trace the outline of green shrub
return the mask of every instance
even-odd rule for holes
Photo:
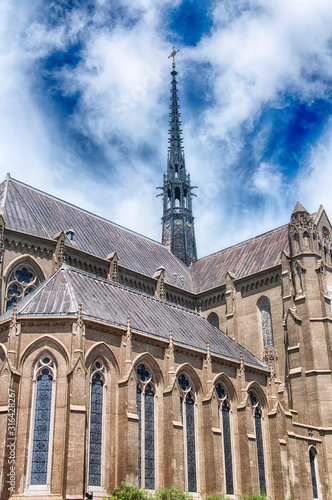
[[[214,496],[208,496],[207,495],[206,500],[229,500],[229,497],[225,497],[222,495],[218,495]]]
[[[112,494],[112,499],[123,500],[148,500],[148,495],[146,491],[137,487],[137,486],[127,483],[123,481],[120,486],[115,487]]]
[[[165,488],[157,490],[155,498],[157,500],[191,500],[192,498],[193,497],[189,494],[185,493],[183,489],[177,489],[173,486],[172,485],[169,489]]]

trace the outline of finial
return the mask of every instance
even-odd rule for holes
[[[127,322],[127,332],[126,334],[127,338],[131,338],[131,320],[129,316],[128,315]]]
[[[207,350],[206,360],[210,362],[211,360],[210,344],[210,342],[206,342],[206,352]]]
[[[15,327],[17,322],[17,305],[14,303],[12,310],[12,315],[11,322],[10,326],[13,327]]]
[[[241,376],[245,371],[245,367],[244,365],[243,354],[241,350],[240,355],[240,361],[239,374],[240,378]]]
[[[83,325],[82,308],[82,304],[79,304],[77,315],[77,325],[80,327],[84,326]]]
[[[175,71],[175,65],[176,67],[175,60],[175,56],[180,49],[175,50],[175,46],[173,46],[173,49],[171,53],[168,57],[169,58],[171,58],[172,56],[173,60],[172,65],[173,71]]]

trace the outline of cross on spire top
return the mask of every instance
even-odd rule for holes
[[[172,65],[173,71],[175,71],[175,65],[176,67],[175,60],[175,56],[179,51],[180,49],[175,50],[175,46],[173,46],[173,49],[171,53],[168,57],[169,58],[171,58],[172,56],[173,60]]]

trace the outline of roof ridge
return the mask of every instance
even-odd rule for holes
[[[14,182],[33,191],[41,194],[49,198],[57,201],[63,204],[76,209],[83,213],[88,214],[98,219],[106,222],[127,232],[138,236],[144,239],[152,242],[168,250],[168,247],[157,241],[152,238],[146,236],[131,229],[129,229],[106,218],[98,215],[90,211],[80,207],[48,193],[39,189],[22,182],[16,179],[11,178],[12,183],[14,184]],[[182,262],[179,258],[178,261]]]
[[[22,202],[35,220],[46,234],[48,238],[52,239],[52,236],[48,233],[46,229],[40,221],[36,214],[35,213],[26,202],[17,188],[14,182],[12,181],[15,181],[15,179],[10,178],[11,183],[12,183],[13,187],[17,193],[20,198]]]
[[[225,251],[233,248],[239,246],[243,245],[251,241],[254,241],[259,239],[269,234],[270,233],[275,232],[288,226],[288,223],[287,223],[265,232],[242,241],[233,245],[231,245],[213,253],[205,256],[199,259],[192,264],[195,265],[195,262],[196,263],[208,258],[218,255]]]
[[[59,270],[59,271],[63,270],[65,274],[64,273],[65,276],[69,291],[71,299],[76,311],[80,310],[79,309],[79,304],[77,301],[75,293],[72,285],[70,281],[70,279],[68,279],[67,270],[67,264],[63,264]]]
[[[2,183],[5,184],[4,191],[2,198],[0,202],[0,213],[3,214],[3,212],[5,205],[6,197],[7,199],[8,186],[10,179],[10,173],[7,173],[5,181]]]

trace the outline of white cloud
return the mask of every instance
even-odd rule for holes
[[[130,24],[123,18],[105,24],[108,4],[100,0],[94,18],[89,18],[84,10],[74,10],[66,14],[58,25],[46,27],[43,17],[34,19],[32,5],[23,7],[5,0],[0,5],[0,168],[3,179],[8,169],[12,175],[157,239],[160,235],[161,201],[155,198],[155,186],[160,184],[166,167],[168,98],[170,62],[167,58],[170,50],[169,37],[161,17],[164,8],[177,6],[167,0],[156,2],[150,0],[122,1],[126,15],[136,19]],[[210,85],[209,98],[202,110],[190,119],[180,94],[187,166],[194,184],[199,185],[198,198],[193,201],[199,254],[205,254],[289,220],[288,207],[295,205],[297,193],[295,181],[288,181],[279,173],[279,166],[263,161],[262,154],[269,130],[265,128],[251,140],[256,169],[248,173],[244,152],[245,142],[259,119],[265,105],[284,106],[282,95],[289,94],[306,101],[326,96],[328,79],[332,76],[331,36],[332,10],[328,0],[295,0],[234,2],[216,1],[213,13],[214,25],[210,35],[206,35],[196,47],[182,47],[178,57],[179,87],[196,86],[196,82],[183,81],[187,67],[203,62],[211,64],[205,75]],[[64,138],[53,123],[55,117],[45,112],[35,94],[40,89],[32,87],[32,78],[39,59],[77,40],[78,34],[83,39],[80,62],[75,68],[66,66],[57,72],[55,84],[68,96],[79,94],[79,100],[69,125],[97,146],[110,164],[109,171],[100,173],[92,161],[88,172],[82,155],[63,145]],[[330,159],[332,147],[327,136],[313,152],[306,175],[314,189],[307,187],[301,170],[296,182],[301,184],[302,203],[316,204],[317,199],[329,205],[328,182],[332,175]],[[263,197],[264,214],[238,197],[235,188],[240,185],[247,195],[258,194]],[[145,162],[141,158],[141,150],[150,146],[152,151]]]
[[[262,162],[254,173],[252,178],[253,184],[253,189],[257,194],[261,194],[265,196],[274,197],[278,196],[281,191],[283,187],[282,176],[277,170],[276,166],[272,165]]]

